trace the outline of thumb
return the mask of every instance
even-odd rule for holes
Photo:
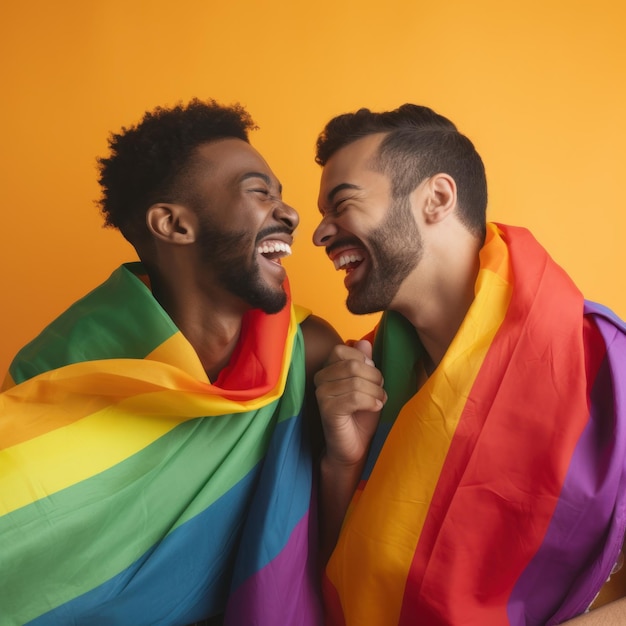
[[[357,349],[363,353],[368,359],[372,360],[372,345],[369,341],[365,340],[361,340],[354,342],[353,347]]]

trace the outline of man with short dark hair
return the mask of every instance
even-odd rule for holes
[[[313,463],[319,452],[313,444],[317,415],[315,402],[305,403],[307,383],[340,338],[328,324],[291,303],[286,275],[279,259],[289,255],[299,217],[282,199],[281,185],[264,159],[247,141],[254,122],[243,108],[193,100],[187,104],[147,112],[140,123],[111,136],[109,157],[100,159],[101,206],[107,224],[118,228],[138,252],[141,263],[124,264],[101,285],[72,306],[16,355],[0,397],[0,624],[179,625],[195,623],[319,625],[319,620],[314,517],[310,515]]]
[[[328,444],[321,463],[324,551],[331,554],[323,581],[328,625],[424,624],[430,626],[488,625],[619,624],[626,622],[626,599],[584,614],[610,577],[614,598],[626,595],[626,585],[620,574],[626,519],[626,327],[611,311],[587,301],[526,229],[486,222],[487,190],[483,163],[471,142],[447,119],[428,108],[409,104],[381,114],[365,109],[331,119],[318,140],[317,160],[323,167],[319,198],[321,221],[314,234],[314,244],[323,247],[337,270],[346,270],[347,307],[356,314],[384,311],[381,321],[364,341],[335,348],[327,367],[316,375],[317,395]]]

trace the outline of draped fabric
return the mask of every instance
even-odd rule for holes
[[[374,359],[383,372],[388,398],[360,486],[353,497],[337,546],[329,562],[323,585],[329,625],[514,626],[553,626],[585,611],[607,578],[618,557],[626,528],[626,329],[624,323],[604,307],[585,301],[579,291],[527,230],[490,224],[480,263],[473,304],[440,364],[419,389],[422,347],[412,326],[399,314],[385,313],[375,333]]]
[[[140,264],[128,264],[116,270],[106,282],[75,304],[19,353],[10,369],[0,399],[0,625],[183,625],[225,612],[229,625],[320,624],[316,585],[312,475],[312,461],[302,415],[305,385],[304,348],[299,323],[307,313],[289,304],[275,316],[252,310],[246,315],[237,349],[216,382],[209,381],[194,350],[150,293]]]

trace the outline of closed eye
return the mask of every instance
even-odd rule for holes
[[[346,202],[350,199],[348,198],[343,198],[345,199],[341,199],[335,203],[334,204],[330,212],[334,215],[340,215],[349,206]]]

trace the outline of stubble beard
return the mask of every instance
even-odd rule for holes
[[[244,231],[236,232],[229,232],[217,229],[214,225],[203,223],[200,230],[199,240],[204,260],[210,265],[219,283],[229,292],[245,301],[250,307],[260,309],[266,313],[271,314],[277,313],[285,307],[287,300],[287,296],[283,288],[273,289],[263,281],[259,265],[256,259],[256,248],[249,233]],[[251,248],[254,250],[251,257],[247,254]]]
[[[423,245],[421,236],[411,210],[409,198],[404,197],[394,201],[384,220],[368,237],[372,266],[367,276],[349,290],[346,305],[351,313],[359,315],[383,311],[388,309],[404,280],[419,263],[423,254]]]

